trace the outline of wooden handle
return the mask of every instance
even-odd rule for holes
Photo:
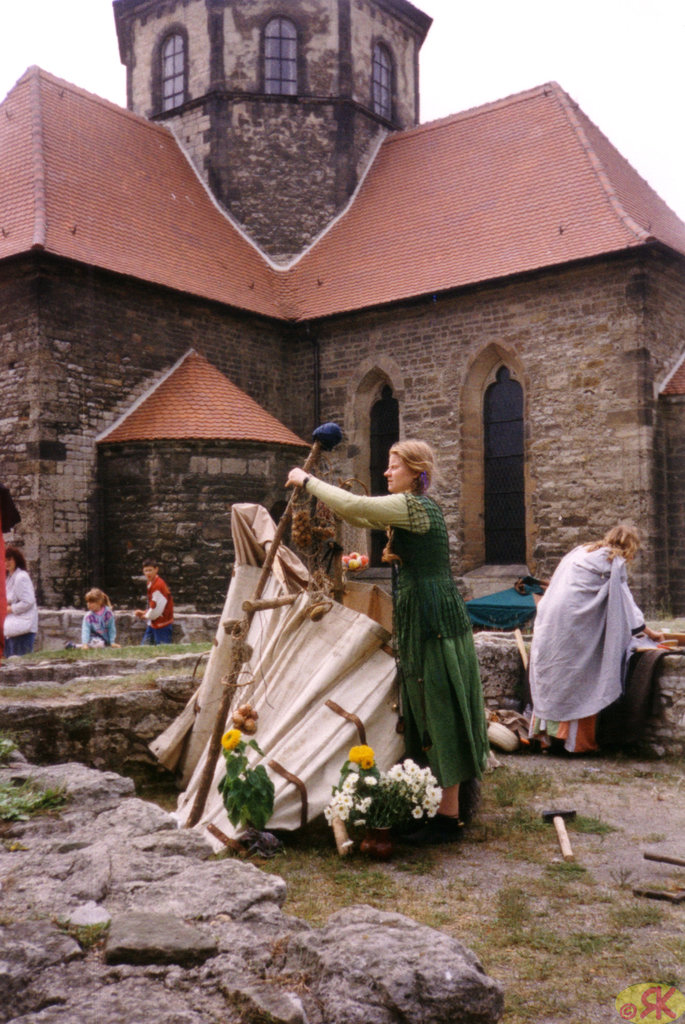
[[[522,634],[521,630],[517,628],[514,630],[514,634],[519,652],[523,663],[524,671],[528,672],[528,654]]]
[[[557,834],[560,848],[565,861],[574,861],[575,859],[567,832],[564,820],[561,816],[554,816],[553,821]]]
[[[342,857],[346,856],[351,850],[354,844],[352,840],[349,838],[345,824],[340,818],[334,817],[331,822],[331,826],[333,831],[334,836],[338,853]]]
[[[669,856],[649,853],[645,852],[643,855],[644,859],[653,861],[666,863],[678,866],[685,867],[685,859]]]

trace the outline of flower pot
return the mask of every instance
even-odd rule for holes
[[[391,858],[393,851],[393,846],[390,828],[369,828],[366,833],[360,844],[360,848],[361,852],[378,861],[386,861]]]

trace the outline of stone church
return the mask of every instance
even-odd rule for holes
[[[1,480],[11,491],[23,519],[10,538],[23,545],[42,605],[79,604],[88,585],[101,585],[120,606],[141,598],[141,557],[156,554],[177,600],[207,610],[221,607],[231,567],[229,508],[234,501],[259,501],[275,512],[284,505],[286,468],[302,461],[314,426],[335,419],[345,431],[334,469],[380,494],[387,446],[397,437],[421,436],[437,448],[442,474],[436,494],[446,513],[457,577],[489,565],[526,564],[530,572],[547,577],[566,550],[624,519],[640,525],[645,544],[633,572],[633,591],[646,610],[685,611],[685,226],[559,86],[553,82],[431,123],[419,124],[419,52],[432,21],[408,0],[114,0],[113,41],[128,72],[126,111],[36,67],[28,69],[0,105],[0,396]]]

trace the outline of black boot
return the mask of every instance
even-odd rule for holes
[[[460,782],[459,795],[459,818],[465,824],[470,824],[481,802],[481,784],[478,779],[474,778]]]
[[[459,841],[464,833],[463,822],[458,818],[438,813],[417,830],[401,837],[401,841],[413,846],[434,845],[452,843]]]

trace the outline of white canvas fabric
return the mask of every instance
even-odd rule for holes
[[[275,788],[275,809],[267,828],[293,830],[301,825],[302,801],[299,788],[268,767],[272,759],[306,786],[308,821],[323,812],[351,746],[361,742],[356,725],[327,706],[328,699],[364,723],[367,743],[374,748],[379,766],[386,769],[398,760],[403,750],[402,737],[396,733],[396,664],[387,647],[390,632],[363,612],[332,602],[329,611],[318,622],[310,619],[311,600],[304,590],[293,605],[254,614],[246,640],[254,653],[242,668],[233,705],[250,703],[259,713],[257,739]],[[242,602],[253,595],[260,572],[259,566],[237,564],[203,682],[178,719],[150,747],[164,765],[179,772],[185,786],[175,816],[183,826],[192,810],[222,690],[222,678],[230,669],[230,639],[223,627],[223,621],[242,618]],[[230,838],[236,834],[226,815],[217,786],[224,773],[224,758],[221,754],[198,830],[212,823]],[[263,598],[285,594],[304,568],[285,547],[279,573],[270,577]],[[232,521],[234,535],[255,526],[270,532],[269,524],[251,512],[254,506],[235,506]],[[371,586],[368,607],[384,611],[378,617],[389,622],[389,597]],[[265,543],[236,544],[240,557],[263,557]],[[354,588],[357,608],[362,602],[359,583]],[[221,849],[221,841],[206,833],[215,849]],[[252,766],[261,760],[254,751],[250,753]]]

